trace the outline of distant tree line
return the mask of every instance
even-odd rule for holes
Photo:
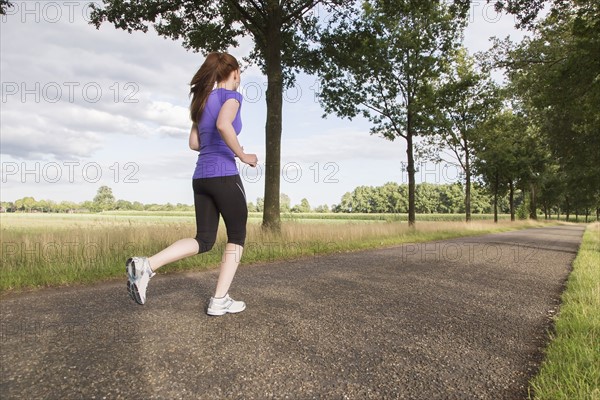
[[[93,200],[84,201],[80,203],[69,201],[56,202],[51,200],[36,200],[32,197],[24,197],[13,202],[1,202],[1,208],[3,212],[40,212],[63,213],[92,212],[113,211],[117,210],[126,211],[193,211],[193,206],[179,203],[175,205],[169,203],[165,204],[143,204],[137,201],[116,200],[110,187],[106,186],[101,186]]]
[[[381,186],[360,186],[344,194],[338,204],[311,206],[307,198],[303,198],[298,205],[292,205],[290,197],[283,192],[280,198],[281,208],[283,213],[324,213],[328,212],[339,213],[408,213],[408,185],[389,182]],[[109,186],[101,186],[94,199],[79,203],[68,201],[36,200],[32,197],[25,197],[12,202],[1,202],[2,212],[8,212],[76,213],[81,212],[125,211],[194,211],[194,206],[180,203],[174,204],[144,204],[136,201],[116,200]],[[420,214],[439,213],[465,213],[465,187],[462,183],[442,184],[421,183],[416,185],[416,212]],[[476,182],[471,189],[471,209],[474,214],[490,214],[493,210],[494,196],[487,187]],[[517,189],[514,203],[517,218],[522,219],[530,217],[530,198]],[[546,218],[570,218],[566,215],[561,215],[560,205],[539,208],[536,213],[544,213]],[[508,193],[498,198],[497,204],[498,212],[506,214],[510,213],[510,203]],[[264,198],[258,197],[256,203],[248,202],[248,211],[253,212],[264,212]],[[588,216],[584,210],[573,210],[577,220],[580,215]]]
[[[389,182],[381,186],[359,186],[354,191],[344,194],[339,204],[333,207],[333,212],[383,213],[408,213],[408,185],[400,185],[393,182]],[[420,214],[439,213],[465,213],[465,208],[464,196],[465,186],[459,183],[440,185],[440,184],[421,183],[416,185],[415,198],[415,211]],[[471,204],[473,213],[490,213],[492,210],[491,197],[481,186],[473,186]],[[508,213],[508,199],[502,199],[500,213]]]

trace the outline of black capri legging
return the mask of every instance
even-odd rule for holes
[[[227,229],[227,242],[244,246],[246,234],[246,226],[248,214],[245,191],[239,174],[230,176],[193,179],[194,200],[197,231],[195,238],[199,245],[199,254],[210,250],[215,243],[220,215],[222,215]]]

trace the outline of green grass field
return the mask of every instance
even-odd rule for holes
[[[573,269],[568,279],[566,288],[562,295],[561,307],[554,324],[554,332],[550,334],[552,341],[546,350],[545,359],[538,374],[531,382],[531,398],[537,400],[600,400],[600,222],[588,225],[582,244],[573,265]]]
[[[28,288],[76,284],[123,277],[125,260],[132,255],[152,255],[179,239],[195,236],[194,213],[176,212],[155,213],[143,212],[112,212],[100,214],[0,214],[1,230],[1,244],[0,293]],[[468,223],[441,221],[441,215],[418,215],[417,229],[410,229],[403,217],[383,214],[310,214],[293,214],[293,220],[284,214],[280,236],[262,232],[260,214],[252,214],[248,224],[248,234],[242,264],[294,259],[335,252],[341,252],[393,245],[406,242],[416,242],[482,234],[544,224],[522,221],[513,223],[503,220],[495,225],[490,219]],[[161,273],[185,270],[201,270],[218,266],[226,239],[224,225],[220,227],[216,246],[209,252],[176,262],[161,269]],[[445,216],[443,218],[462,219],[463,215]],[[309,219],[318,215],[321,219]]]

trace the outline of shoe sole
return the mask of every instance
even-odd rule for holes
[[[143,303],[139,294],[139,290],[136,284],[135,283],[130,286],[132,286],[134,295],[134,299],[138,304],[143,305],[144,305],[144,301]]]
[[[132,264],[132,258],[130,258],[126,261],[126,265],[127,285],[127,289],[128,293],[131,298],[131,299],[135,301],[135,297],[133,291],[132,284],[134,277],[131,272],[135,270],[134,269],[130,269],[130,264]]]
[[[129,258],[126,262],[126,273],[128,277],[127,284],[127,289],[130,297],[137,303],[141,305],[145,304],[141,300],[141,298],[139,294],[139,290],[133,280],[136,278],[135,273],[136,272],[135,265],[132,258]]]
[[[247,308],[244,305],[244,308],[240,310],[236,311],[224,310],[219,310],[215,311],[207,310],[207,314],[211,316],[221,316],[226,314],[229,313],[233,314],[242,312],[243,311]]]

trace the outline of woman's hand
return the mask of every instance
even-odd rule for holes
[[[248,154],[247,153],[243,153],[239,158],[242,162],[251,166],[252,167],[256,167],[258,160],[257,155],[252,153]]]

